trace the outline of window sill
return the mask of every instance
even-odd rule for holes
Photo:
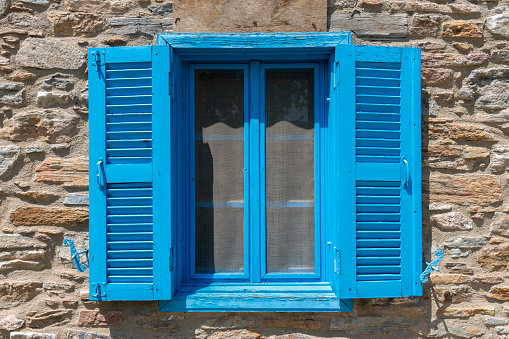
[[[328,284],[319,283],[317,284],[299,284],[271,285],[265,284],[243,285],[194,285],[182,287],[171,300],[164,300],[159,302],[159,312],[230,312],[234,311],[241,312],[352,312],[353,303],[352,299],[339,299],[332,290]]]

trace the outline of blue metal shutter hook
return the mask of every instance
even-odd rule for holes
[[[420,276],[421,283],[425,283],[429,280],[426,276],[432,272],[434,270],[438,272],[440,271],[438,267],[439,262],[440,262],[444,255],[444,252],[441,250],[437,250],[435,254],[438,258],[434,260],[429,263],[424,260],[423,261],[427,264],[427,268],[424,271]]]
[[[72,240],[70,239],[65,239],[63,244],[67,247],[70,247],[71,259],[73,260],[76,267],[78,271],[83,272],[85,271],[87,267],[85,265],[81,265],[80,260],[80,255],[85,253],[89,250],[85,250],[81,252],[77,252],[77,251]]]

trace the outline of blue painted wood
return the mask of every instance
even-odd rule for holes
[[[343,43],[347,43],[350,38],[350,33],[345,32],[331,33],[314,33],[307,32],[303,33],[247,33],[243,34],[233,33],[184,33],[158,34],[157,44],[169,44],[178,51],[181,49],[244,49],[285,48],[311,48],[315,49],[322,48],[332,48],[337,45]]]
[[[154,266],[153,243],[152,154],[152,101],[151,90],[146,89],[152,87],[152,57],[151,46],[122,48],[90,49],[89,63],[90,105],[90,202],[91,216],[90,227],[91,257],[90,292],[91,300],[154,300],[153,286]],[[93,178],[96,171],[95,166],[97,159],[103,159],[104,182],[102,191]],[[101,64],[95,66],[93,52],[99,53]],[[100,291],[96,290],[97,286],[101,287]]]
[[[340,150],[338,159],[340,168],[338,194],[344,197],[338,201],[341,217],[356,225],[355,229],[345,231],[339,224],[342,260],[346,254],[355,263],[344,270],[342,266],[338,296],[348,298],[393,297],[420,295],[422,291],[419,280],[421,240],[420,146],[420,134],[419,130],[420,112],[420,76],[419,55],[414,49],[365,46],[339,46],[340,62],[340,88],[338,117],[343,125],[351,124],[350,130],[339,130]],[[404,187],[403,182],[406,177],[403,159],[410,164],[410,184]],[[348,254],[343,253],[348,247]]]

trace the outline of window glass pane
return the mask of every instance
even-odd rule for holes
[[[314,69],[275,69],[266,71],[266,177],[266,219],[267,273],[311,273],[315,271],[314,258],[314,145]]]
[[[244,127],[244,70],[218,70],[204,69],[195,71],[195,182],[196,207],[195,212],[195,272],[202,273],[241,272],[244,268],[244,144],[243,139]]]

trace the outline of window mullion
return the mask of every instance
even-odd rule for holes
[[[249,67],[249,120],[250,136],[249,145],[250,149],[249,153],[250,181],[250,197],[249,201],[250,207],[250,227],[249,227],[251,238],[250,250],[251,266],[251,274],[250,278],[251,282],[256,283],[261,282],[261,265],[264,261],[263,254],[261,250],[261,232],[260,225],[262,225],[261,212],[263,210],[260,205],[261,200],[262,180],[261,161],[262,163],[261,150],[261,118],[260,93],[261,89],[260,76],[260,61],[251,61]]]

